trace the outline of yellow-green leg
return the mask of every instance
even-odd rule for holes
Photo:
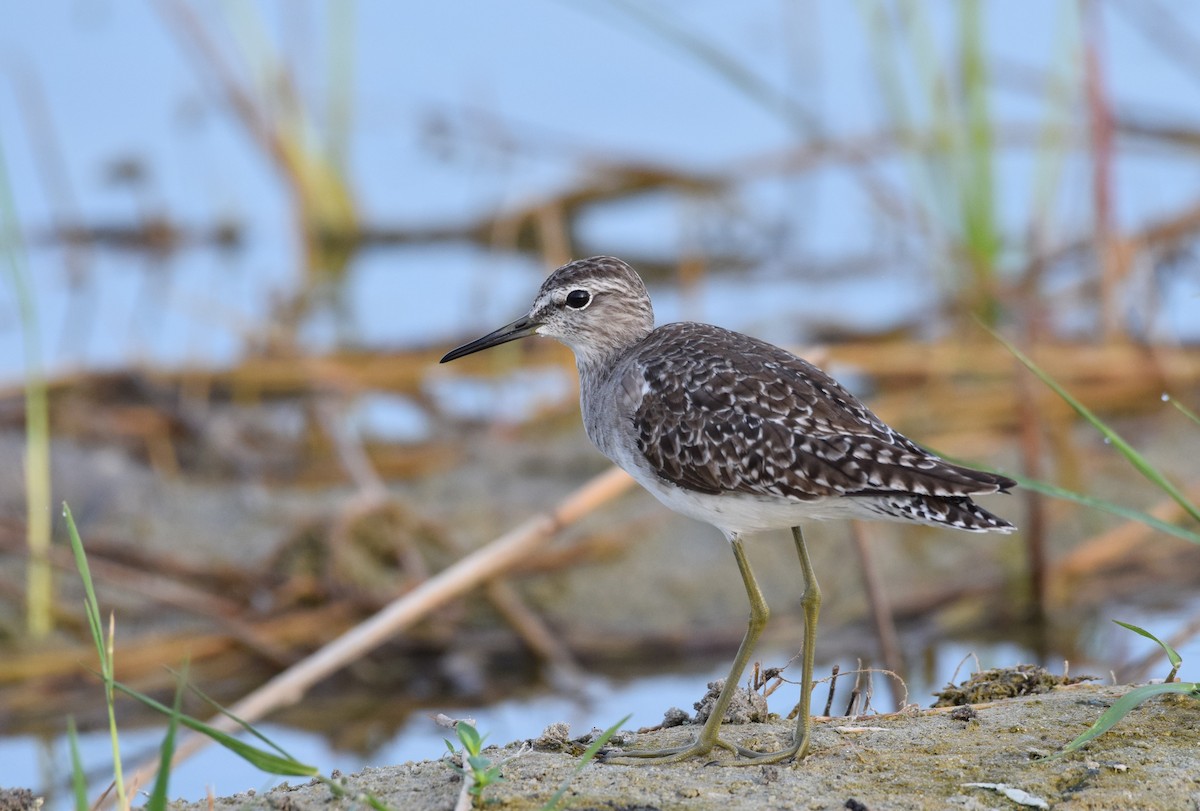
[[[688,745],[657,750],[634,750],[605,758],[607,763],[634,765],[671,763],[706,754],[715,746],[740,751],[740,749],[719,739],[718,734],[720,725],[755,646],[768,620],[769,610],[744,553],[740,537],[734,535],[729,539],[742,576],[750,604],[750,613],[747,630],[723,687],[700,734]],[[807,554],[802,551],[802,560],[807,561]],[[811,668],[811,654],[807,661]]]
[[[805,635],[802,648],[801,696],[796,727],[791,746],[779,751],[763,753],[736,746],[737,753],[748,759],[731,762],[723,765],[752,765],[776,763],[794,758],[801,759],[807,754],[810,742],[812,725],[810,708],[815,662],[815,650],[816,632],[821,601],[821,593],[800,527],[793,527],[792,532],[803,572],[805,588],[801,600],[804,617]]]

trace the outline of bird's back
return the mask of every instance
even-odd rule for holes
[[[590,376],[582,367],[585,417],[589,434],[603,451],[644,480],[651,473],[664,488],[680,488],[690,496],[745,497],[768,504],[813,506],[834,500],[867,517],[917,521],[979,531],[1011,529],[1011,525],[974,505],[969,496],[1001,492],[1016,484],[1011,479],[945,462],[887,426],[839,383],[813,365],[769,343],[710,325],[685,322],[661,326],[627,350],[617,363]]]

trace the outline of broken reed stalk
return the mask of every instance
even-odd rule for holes
[[[522,558],[595,509],[628,489],[634,480],[615,466],[592,479],[560,503],[553,511],[536,516],[436,575],[254,691],[228,709],[231,714],[250,724],[277,709],[298,702],[314,684],[365,655],[417,620],[485,582],[503,574],[517,564]],[[172,763],[176,764],[198,751],[208,742],[207,738],[193,732],[178,744]],[[156,759],[138,767],[129,781],[131,792],[148,783],[160,766]],[[225,715],[211,720],[212,727],[228,732],[238,731],[238,725]]]

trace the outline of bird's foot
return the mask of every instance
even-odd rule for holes
[[[745,766],[768,765],[803,759],[807,754],[809,746],[809,736],[805,735],[786,748],[776,751],[764,752],[732,744],[718,737],[710,744],[700,735],[687,744],[682,746],[651,750],[611,751],[600,756],[603,763],[622,765],[633,765],[670,764],[709,754],[715,746],[737,754],[737,759],[712,761],[713,765],[730,766]]]
[[[698,736],[689,743],[682,746],[651,750],[611,751],[600,756],[603,763],[619,765],[658,765],[675,763],[709,754],[715,746],[735,753],[741,748],[718,738],[712,741],[705,741],[702,736]]]
[[[769,752],[763,752],[740,746],[733,747],[740,759],[721,761],[720,766],[748,766],[778,764],[794,760],[802,760],[807,753],[808,747],[808,739],[795,741],[785,749]]]

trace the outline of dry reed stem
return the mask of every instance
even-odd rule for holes
[[[92,574],[97,579],[140,596],[155,604],[172,607],[192,615],[209,619],[228,636],[280,667],[290,666],[296,659],[259,627],[240,618],[243,608],[241,604],[177,579],[168,578],[152,567],[141,568],[93,556],[89,562]],[[63,650],[33,652],[0,660],[0,684],[23,678],[62,675],[75,671],[79,660],[87,658],[87,654],[76,647]],[[63,547],[52,547],[47,557],[53,566],[63,572],[76,571],[76,565],[71,552]],[[20,554],[23,550],[0,531],[0,549]],[[57,609],[65,617],[74,617],[76,612]],[[203,643],[198,658],[212,646]],[[83,650],[90,650],[93,646],[89,643]],[[128,661],[122,661],[123,667],[128,666]]]
[[[617,532],[612,530],[603,533],[591,534],[534,554],[512,570],[513,575],[524,576],[555,572],[588,563],[617,560],[626,552],[637,536],[631,532]],[[623,528],[639,526],[641,522],[622,521],[619,525]]]
[[[216,401],[235,391],[250,401],[303,395],[333,388],[341,392],[384,391],[420,396],[444,349],[440,348],[391,353],[337,353],[303,359],[276,357],[250,358],[228,370],[138,368],[134,370],[65,375],[45,381],[52,401],[72,391],[93,390],[105,401],[114,400],[107,393],[126,390],[131,379],[169,390],[179,387],[201,387]],[[826,355],[825,365],[846,364],[874,379],[883,390],[907,381],[952,377],[1010,385],[1015,372],[1010,352],[992,341],[965,346],[961,339],[927,342],[880,339],[795,348],[804,356]],[[1066,387],[1108,385],[1133,390],[1172,382],[1184,385],[1200,382],[1200,357],[1189,347],[1118,344],[1099,346],[1057,342],[1040,342],[1032,349],[1038,364]],[[550,342],[526,344],[520,351],[524,367],[539,364],[574,368],[570,354]],[[510,367],[485,356],[462,358],[460,373],[486,376],[506,373]],[[23,397],[22,386],[0,387],[0,401]]]
[[[89,560],[89,569],[96,580],[140,596],[161,606],[170,606],[195,616],[211,618],[219,623],[228,620],[237,620],[246,609],[243,601],[228,598],[212,590],[198,587],[171,573],[165,574],[149,567],[135,566],[93,555]],[[59,547],[52,550],[51,559],[55,566],[65,572],[78,572],[70,549]]]
[[[563,501],[551,512],[538,515],[444,570],[292,667],[276,676],[229,708],[230,713],[252,723],[272,711],[299,701],[311,686],[366,654],[412,623],[455,598],[509,570],[526,555],[551,539],[555,534],[628,489],[633,481],[619,468],[610,468],[581,487]],[[180,740],[172,763],[179,763],[209,743],[206,737],[192,733]],[[132,792],[149,783],[159,767],[155,760],[139,766],[128,782]],[[214,727],[231,733],[239,727],[226,716],[218,716],[211,722]]]
[[[893,613],[876,564],[867,530],[863,521],[853,520],[849,522],[855,552],[858,559],[863,585],[885,668],[899,675],[902,681],[905,677],[906,668],[898,638]]]
[[[225,653],[242,643],[229,629],[221,632],[181,636],[177,631],[148,634],[120,645],[116,666],[118,678],[129,678],[130,674],[144,681],[148,674],[161,670],[164,662],[189,660],[194,664]],[[0,683],[19,683],[27,680],[65,677],[79,672],[81,662],[87,662],[95,653],[95,645],[90,641],[69,648],[51,649],[0,659]],[[247,625],[257,639],[269,639],[276,646],[307,643],[311,639],[313,626],[337,627],[345,624],[353,613],[352,607],[345,604],[334,604],[313,610],[292,612],[282,616]],[[261,649],[255,644],[246,644],[249,648],[261,653]]]

